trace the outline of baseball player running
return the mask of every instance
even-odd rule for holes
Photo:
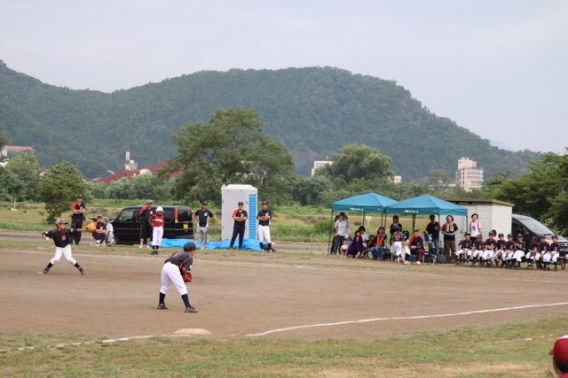
[[[73,265],[77,268],[82,275],[86,274],[81,266],[72,256],[71,243],[75,234],[82,231],[81,229],[66,229],[67,222],[64,219],[60,218],[56,222],[56,229],[42,233],[42,237],[47,240],[52,239],[56,247],[55,256],[52,258],[43,271],[43,274],[48,274],[50,269],[61,259],[62,255]]]
[[[156,213],[149,218],[149,222],[152,228],[152,248],[151,255],[157,255],[160,247],[164,231],[164,220],[163,209],[160,205],[156,209]]]
[[[262,209],[258,212],[257,217],[258,222],[259,220],[258,233],[259,243],[261,250],[265,250],[268,252],[276,252],[272,247],[270,231],[270,221],[272,218],[272,213],[268,206],[268,202],[263,200],[262,205]],[[264,240],[268,244],[264,247]]]
[[[159,299],[158,310],[167,310],[168,308],[165,304],[165,297],[169,289],[170,284],[173,284],[181,296],[185,306],[185,313],[195,313],[199,312],[190,304],[187,288],[184,282],[183,276],[190,272],[193,261],[193,257],[196,251],[196,245],[192,242],[187,242],[183,248],[183,252],[177,252],[172,254],[165,262],[161,272],[161,286],[159,294]]]
[[[202,205],[201,209],[197,210],[194,214],[194,219],[198,222],[198,226],[197,231],[195,237],[195,241],[200,240],[200,249],[205,250],[206,245],[208,237],[208,233],[209,221],[214,222],[214,216],[212,212],[208,208],[208,201],[204,201],[200,204]]]

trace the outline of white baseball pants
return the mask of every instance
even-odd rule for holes
[[[78,262],[72,257],[71,245],[67,245],[67,246],[62,248],[60,247],[56,247],[55,255],[54,256],[50,261],[51,264],[54,265],[61,259],[62,255],[64,256],[66,260],[70,262],[73,266],[74,265]]]
[[[163,265],[161,276],[161,284],[160,293],[167,294],[170,284],[173,284],[181,296],[182,295],[188,294],[187,288],[183,280],[179,267],[174,264],[168,262]]]
[[[258,238],[259,242],[262,242],[271,243],[270,228],[269,226],[259,225],[258,228]]]
[[[525,256],[525,252],[521,250],[516,250],[514,253],[512,258],[518,261],[519,262],[521,262],[523,257]]]
[[[208,237],[208,227],[204,227],[198,226],[197,231],[195,235],[195,241],[200,241],[200,247],[202,250],[205,249]]]
[[[160,247],[161,245],[162,240],[163,236],[163,227],[153,227],[153,233],[152,242],[152,246],[156,246]]]
[[[494,258],[494,251],[492,250],[484,250],[483,254],[482,255],[482,260],[486,261],[495,259]]]

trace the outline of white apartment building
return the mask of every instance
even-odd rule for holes
[[[461,187],[468,192],[474,189],[481,189],[483,186],[483,168],[477,168],[477,162],[472,160],[467,157],[463,157],[458,160],[458,168],[456,172],[456,184]]]
[[[313,168],[312,166],[311,173],[311,177],[313,177],[314,176],[317,169],[327,165],[330,165],[334,162],[330,161],[314,161]]]

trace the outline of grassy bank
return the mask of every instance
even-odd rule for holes
[[[196,376],[203,377],[392,377],[552,377],[551,359],[548,352],[555,338],[564,333],[568,316],[536,322],[487,327],[469,327],[443,332],[418,333],[404,338],[398,337],[370,340],[340,340],[258,339],[229,339],[225,340],[157,337],[146,341],[131,341],[103,344],[98,339],[79,346],[68,345],[82,338],[72,335],[0,335],[0,344],[5,350],[0,356],[0,372],[4,376],[41,376],[60,377],[64,376],[83,377],[89,376],[152,377]],[[27,351],[18,351],[14,348],[23,346],[35,348]]]

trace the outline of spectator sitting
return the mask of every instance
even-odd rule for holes
[[[112,244],[110,245],[114,244],[114,229],[112,223],[110,223],[110,221],[109,217],[104,217],[104,221],[106,228],[107,235],[106,238],[107,245]]]
[[[385,228],[381,226],[378,230],[375,239],[374,245],[371,249],[371,254],[375,260],[379,259],[383,259],[386,255],[387,250],[386,247],[387,236],[385,230]]]
[[[412,236],[408,241],[408,245],[410,246],[411,255],[416,256],[417,265],[421,265],[421,260],[424,253],[424,242],[420,234],[419,230],[415,229]]]
[[[364,226],[360,226],[358,230],[360,234],[362,241],[363,249],[357,252],[356,256],[354,257],[359,258],[363,258],[365,255],[367,251],[368,254],[368,247],[369,235],[366,234],[366,230]]]
[[[107,233],[107,229],[105,224],[103,221],[103,217],[102,215],[98,215],[96,219],[96,226],[95,231],[92,235],[96,242],[95,246],[98,246],[106,240]]]
[[[355,234],[346,254],[346,258],[352,256],[353,258],[358,257],[359,257],[362,251],[364,251],[365,247],[363,243],[363,241],[364,227],[361,226],[355,233]]]

